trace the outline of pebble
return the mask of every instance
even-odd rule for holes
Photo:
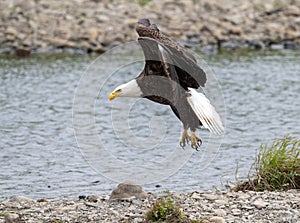
[[[222,209],[217,209],[215,210],[214,211],[214,212],[217,216],[222,217],[224,217],[226,215],[226,211]]]
[[[5,223],[18,223],[20,220],[19,215],[14,213],[8,213],[10,214],[6,214],[5,217]]]
[[[236,216],[241,214],[241,210],[236,208],[231,210],[232,214],[232,215]]]
[[[256,208],[260,209],[265,208],[268,204],[269,203],[262,201],[264,200],[256,200],[256,202],[255,200],[253,204]]]
[[[99,198],[98,197],[98,196],[93,195],[89,195],[89,197],[88,195],[86,199],[90,202],[97,202]]]
[[[18,31],[14,28],[12,27],[8,27],[5,32],[5,34],[16,35],[17,35]]]
[[[208,200],[213,201],[219,199],[219,196],[212,194],[203,194],[203,197]]]
[[[210,222],[219,223],[225,223],[225,219],[221,217],[212,217],[211,219],[210,217]]]

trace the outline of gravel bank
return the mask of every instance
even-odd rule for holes
[[[254,48],[300,48],[300,0],[256,0],[252,1],[208,0],[163,1],[155,0],[112,0],[68,0],[64,1],[50,0],[0,0],[0,54],[9,53],[17,51],[21,54],[26,54],[26,51],[37,52],[66,51],[87,53],[94,52],[101,53],[117,44],[128,41],[136,40],[137,36],[133,28],[138,18],[147,17],[159,26],[162,31],[188,46],[197,46],[204,49],[247,47]],[[142,6],[142,2],[147,3]]]
[[[299,191],[293,190],[284,192],[228,192],[196,191],[191,193],[177,194],[171,194],[183,209],[183,212],[192,219],[208,219],[212,222],[268,222],[272,223],[281,222],[300,223],[300,200]],[[152,207],[156,199],[164,194],[154,194],[148,193],[147,197],[142,199],[112,200],[106,197],[89,196],[83,200],[53,200],[41,199],[37,201],[27,198],[17,197],[0,203],[0,222],[24,222],[28,223],[39,222],[103,222],[144,222],[145,212]]]

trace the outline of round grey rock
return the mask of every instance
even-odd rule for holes
[[[136,184],[127,182],[125,183],[123,183],[119,184],[117,188],[113,190],[111,194],[109,199],[111,200],[116,199],[120,200],[124,199],[128,199],[137,198],[139,199],[147,197],[147,193],[144,191],[142,187]]]

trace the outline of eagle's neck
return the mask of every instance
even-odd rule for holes
[[[135,98],[142,97],[143,93],[136,80],[137,79],[134,79],[126,83],[119,86],[118,89],[121,89],[122,94],[121,92],[120,96],[123,97],[130,97]]]

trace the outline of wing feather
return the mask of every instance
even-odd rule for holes
[[[204,94],[200,93],[199,93],[194,89],[190,88],[189,91],[191,94],[191,96],[187,98],[188,102],[199,119],[204,127],[208,129],[211,132],[215,134],[222,135],[224,132],[224,128],[221,119],[219,115],[211,104],[209,100]]]
[[[137,23],[136,30],[139,35],[139,40],[147,38],[152,39],[158,41],[160,45],[164,46],[164,48],[167,48],[170,55],[172,59],[173,64],[175,67],[178,76],[179,82],[186,90],[189,87],[195,88],[199,88],[200,86],[204,87],[207,79],[204,70],[198,65],[196,60],[194,56],[187,51],[180,45],[171,39],[166,35],[151,27],[152,26],[147,26],[143,24]],[[157,46],[156,48],[152,48],[152,51],[157,50]],[[144,52],[145,54],[145,49]]]

